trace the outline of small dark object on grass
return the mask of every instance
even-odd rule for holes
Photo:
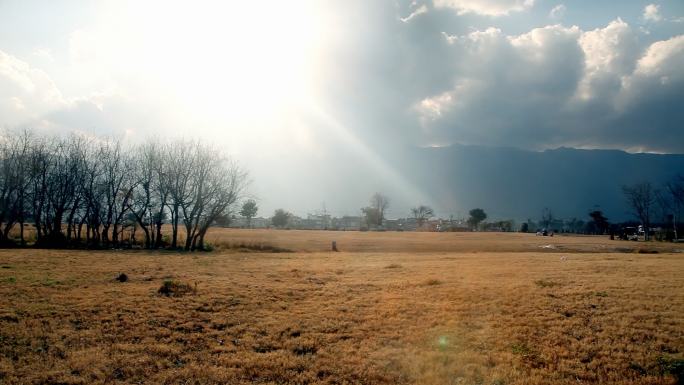
[[[191,293],[196,293],[197,288],[197,284],[196,282],[194,288],[189,285],[189,284],[171,280],[166,280],[158,290],[158,294],[163,295],[169,297],[180,297],[186,294]]]
[[[128,276],[124,273],[120,273],[116,278],[116,280],[123,283],[128,281]]]
[[[337,245],[336,241],[332,241],[332,251],[336,252],[338,251],[337,246]]]

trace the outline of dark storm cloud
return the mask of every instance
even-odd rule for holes
[[[328,92],[324,94],[330,110],[360,136],[371,142],[427,145],[456,143],[512,146],[534,149],[564,146],[674,152],[684,152],[680,109],[674,108],[681,99],[683,88],[682,75],[684,64],[681,39],[676,37],[662,41],[650,41],[648,35],[619,19],[593,31],[585,31],[575,26],[554,25],[536,28],[522,34],[510,35],[495,27],[467,31],[474,15],[436,7],[429,3],[392,4],[375,2],[348,10],[349,19],[364,27],[356,30],[358,40],[336,51],[331,59],[341,64],[338,74],[330,74]],[[648,67],[649,71],[639,70],[639,65]]]

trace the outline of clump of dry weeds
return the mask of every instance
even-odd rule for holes
[[[197,294],[197,282],[192,287],[190,284],[177,281],[173,280],[165,280],[162,285],[158,290],[158,294],[169,297],[181,297],[190,293]]]
[[[540,280],[536,280],[535,283],[536,285],[543,288],[560,286],[560,283],[554,281],[542,279],[538,279]]]

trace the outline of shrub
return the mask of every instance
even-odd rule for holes
[[[162,285],[158,290],[158,294],[169,297],[180,297],[186,294],[191,293],[196,293],[197,289],[196,290],[197,284],[196,282],[193,288],[190,284],[172,280],[165,280]]]

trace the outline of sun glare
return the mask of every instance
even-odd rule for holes
[[[166,98],[169,93],[191,112],[216,125],[272,125],[311,99],[312,84],[310,80],[316,71],[318,50],[325,35],[325,23],[321,6],[315,2],[249,2],[199,2],[191,8],[174,2],[134,2],[123,8],[119,2],[105,10],[108,27],[108,39],[117,41],[125,54],[138,62],[129,64],[131,68],[144,69],[150,84],[158,84]]]

